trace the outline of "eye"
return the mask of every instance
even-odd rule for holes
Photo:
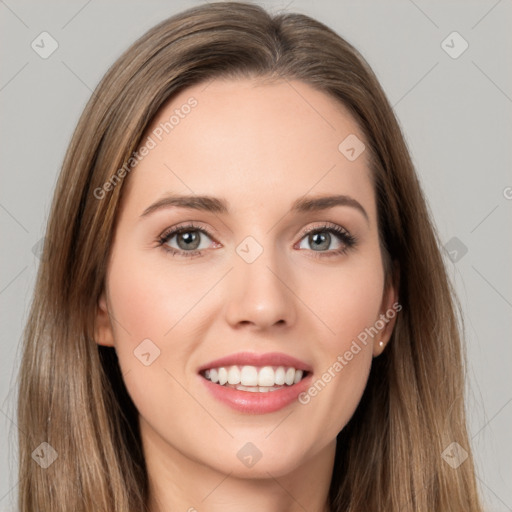
[[[356,243],[356,238],[343,228],[334,224],[326,224],[302,234],[303,238],[299,246],[300,249],[309,248],[303,246],[308,244],[314,252],[321,253],[314,256],[333,256],[346,253],[349,249],[354,247]],[[335,247],[330,247],[334,241]],[[326,252],[328,254],[322,254]]]
[[[310,245],[312,252],[316,253],[314,257],[330,257],[343,254],[356,245],[357,239],[343,228],[335,224],[328,223],[309,230],[306,230],[301,233],[301,240],[298,249],[309,249],[303,245]],[[174,256],[182,256],[186,257],[201,256],[202,252],[209,247],[208,243],[203,240],[206,238],[212,240],[213,236],[207,229],[191,223],[171,228],[164,232],[158,239],[158,244],[167,252]],[[333,242],[335,245],[334,249],[332,246]]]
[[[159,237],[158,242],[161,247],[165,250],[173,255],[179,254],[188,257],[201,254],[201,251],[208,248],[208,244],[202,246],[203,239],[206,237],[211,238],[210,234],[206,229],[198,227],[193,224],[187,224],[187,225],[176,227],[166,231]]]

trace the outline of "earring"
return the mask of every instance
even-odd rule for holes
[[[384,342],[382,341],[380,341],[379,344],[380,347],[383,347],[384,346]]]

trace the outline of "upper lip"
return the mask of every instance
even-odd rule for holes
[[[201,366],[197,371],[200,372],[208,369],[238,365],[243,366],[249,365],[252,366],[276,366],[291,367],[308,372],[312,372],[312,367],[308,364],[296,358],[286,354],[277,352],[262,353],[246,352],[240,352],[223,357],[207,363]]]

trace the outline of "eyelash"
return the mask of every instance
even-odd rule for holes
[[[326,223],[322,225],[302,232],[300,236],[300,241],[307,235],[327,232],[335,234],[343,244],[343,248],[335,250],[323,251],[311,251],[316,253],[314,257],[331,257],[346,254],[350,249],[354,248],[357,242],[357,238],[341,227],[331,223]],[[183,251],[171,248],[165,244],[175,235],[191,231],[198,231],[214,239],[213,235],[208,229],[196,225],[192,223],[187,224],[167,230],[158,237],[158,246],[168,253],[173,256],[177,255],[187,257],[201,256],[202,250],[188,251]]]

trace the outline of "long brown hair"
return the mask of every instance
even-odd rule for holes
[[[125,388],[114,349],[94,343],[94,323],[110,251],[117,212],[128,171],[120,172],[140,145],[148,125],[165,102],[186,87],[218,77],[248,77],[303,81],[338,100],[349,109],[365,135],[377,201],[380,239],[386,258],[400,270],[399,299],[402,306],[391,340],[383,354],[374,360],[366,390],[353,417],[339,435],[329,498],[332,512],[388,511],[439,512],[458,511],[481,512],[466,424],[464,405],[464,356],[454,295],[445,270],[436,232],[397,121],[376,77],[359,53],[347,42],[324,25],[304,15],[287,13],[272,16],[255,4],[221,2],[191,8],[158,24],[133,44],[107,72],[87,104],[69,146],[55,192],[30,315],[25,329],[18,404],[19,446],[19,504],[21,512],[46,511],[106,512],[147,510],[148,484],[135,408]],[[469,455],[456,470],[443,460],[442,451],[456,441]],[[39,450],[49,463],[55,454],[58,458],[44,469],[31,454],[43,442],[49,443]],[[386,265],[387,279],[396,277]]]

